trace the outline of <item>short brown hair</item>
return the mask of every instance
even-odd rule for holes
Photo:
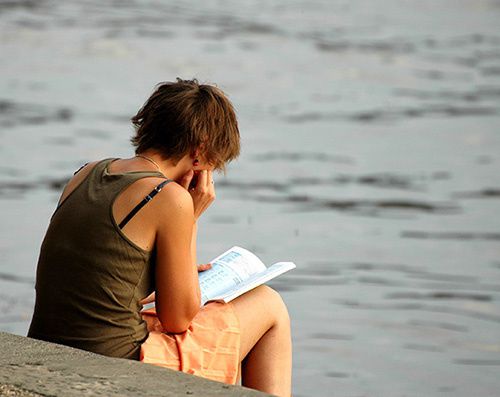
[[[162,156],[178,161],[185,155],[192,152],[197,148],[202,148],[204,160],[211,164],[218,170],[224,170],[226,163],[238,157],[240,150],[240,136],[235,112],[231,103],[220,89],[212,85],[200,84],[196,79],[190,80],[182,80],[178,77],[176,82],[164,82],[157,85],[155,90],[140,110],[131,120],[137,132],[131,140],[137,154],[151,148],[158,150]]]

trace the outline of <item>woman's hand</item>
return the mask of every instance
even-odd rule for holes
[[[150,303],[154,303],[155,301],[155,292],[152,292],[150,295],[140,301],[139,303],[144,306],[145,305]]]
[[[194,206],[194,213],[195,219],[198,219],[201,215],[210,205],[215,199],[215,191],[212,171],[206,170],[199,171],[196,174],[191,170],[184,175],[179,183],[187,190],[188,190],[192,197]]]

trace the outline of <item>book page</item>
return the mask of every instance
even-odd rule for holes
[[[235,246],[230,249],[211,261],[212,268],[206,271],[199,273],[199,279],[201,294],[201,305],[205,304],[208,300],[212,300],[225,291],[233,289],[254,274],[264,271],[267,267],[253,253],[240,247]]]
[[[254,274],[237,285],[215,296],[210,300],[221,300],[225,302],[228,302],[250,290],[292,269],[296,268],[296,265],[292,262],[278,262],[261,272]]]

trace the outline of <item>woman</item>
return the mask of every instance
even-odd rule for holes
[[[110,356],[135,359],[234,384],[240,376],[242,385],[281,396],[290,396],[291,370],[291,343],[289,317],[284,303],[276,292],[263,285],[228,303],[209,303],[200,309],[200,292],[197,272],[208,267],[196,265],[197,220],[215,199],[215,190],[211,172],[224,169],[225,164],[239,155],[239,132],[233,107],[222,91],[213,86],[200,84],[195,80],[161,83],[132,120],[137,132],[132,140],[137,155],[127,159],[107,159],[86,164],[74,176],[65,187],[42,244],[37,271],[35,308],[28,336],[67,345]],[[156,309],[141,312],[142,305],[153,301]]]

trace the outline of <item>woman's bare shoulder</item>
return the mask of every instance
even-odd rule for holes
[[[168,189],[164,188],[158,196],[158,200],[153,200],[152,202],[158,209],[160,213],[170,216],[181,215],[181,216],[188,215],[194,216],[194,210],[192,197],[186,189],[174,181],[173,181],[168,184]]]

